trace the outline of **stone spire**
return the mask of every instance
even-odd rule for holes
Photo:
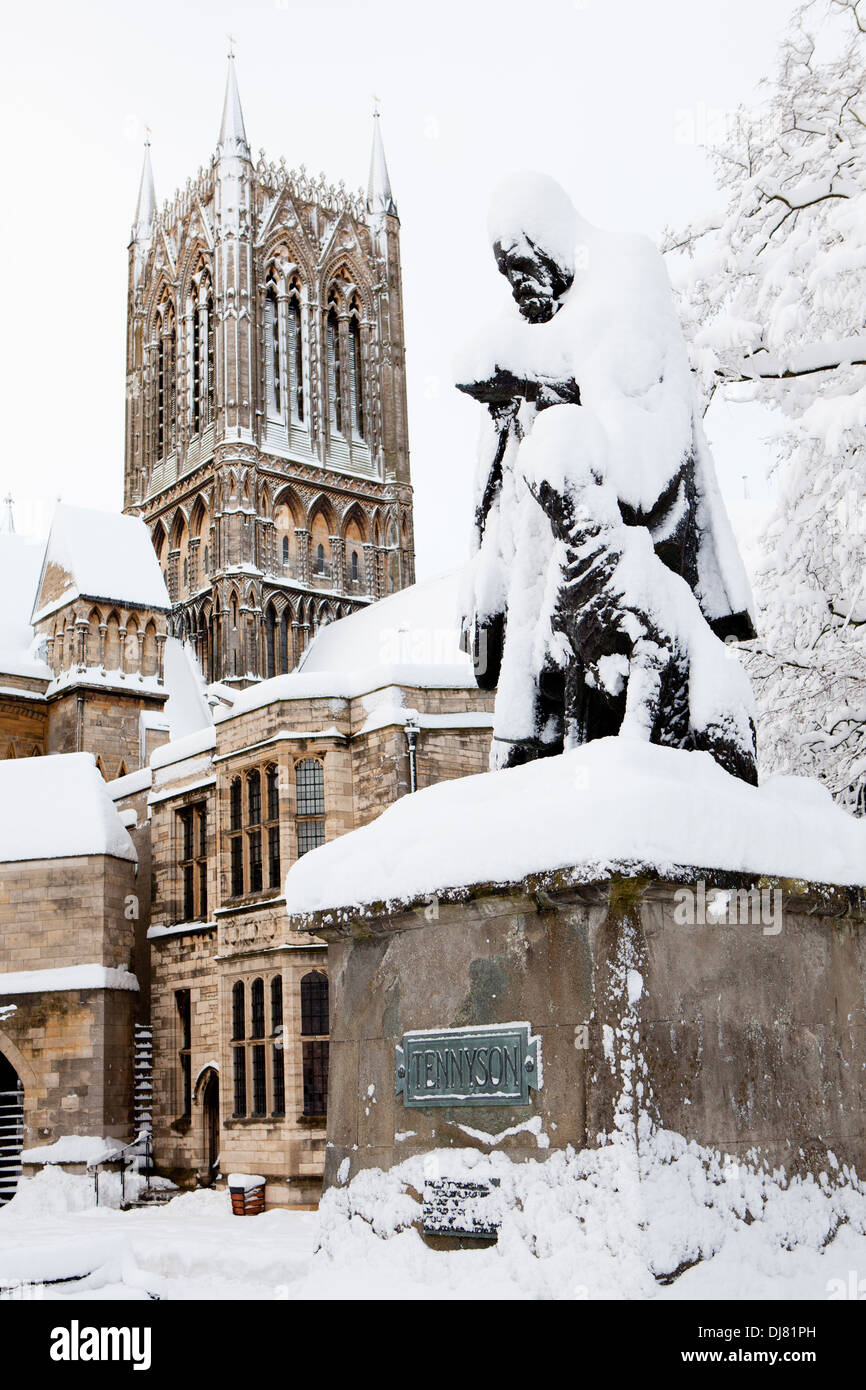
[[[15,529],[13,509],[13,499],[11,493],[4,498],[3,503],[5,510],[0,521],[0,532],[11,535],[15,534]]]
[[[132,241],[148,240],[156,210],[156,201],[152,168],[150,157],[150,141],[148,133],[145,143],[144,159],[132,234]]]
[[[218,147],[220,157],[234,156],[247,160],[251,158],[245,130],[243,116],[236,77],[234,53],[232,49],[229,53],[229,61],[221,126]]]
[[[376,215],[390,214],[397,217],[397,208],[393,198],[381,133],[378,106],[374,111],[374,127],[367,195],[367,206],[370,213]]]

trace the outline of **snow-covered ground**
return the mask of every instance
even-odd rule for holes
[[[831,1160],[828,1178],[787,1184],[753,1168],[734,1164],[660,1130],[642,1142],[640,1160],[628,1139],[616,1138],[599,1149],[552,1155],[547,1162],[510,1163],[503,1155],[453,1149],[409,1160],[387,1175],[371,1169],[329,1196],[318,1213],[273,1211],[243,1220],[232,1216],[228,1194],[203,1191],[179,1195],[165,1206],[127,1211],[93,1203],[92,1180],[50,1169],[22,1183],[14,1200],[0,1212],[0,1285],[9,1297],[29,1296],[15,1284],[65,1280],[35,1290],[44,1299],[280,1300],[383,1299],[496,1299],[842,1299],[866,1295],[866,1195],[855,1181],[835,1186]],[[418,1203],[408,1190],[439,1169],[455,1175],[501,1177],[502,1225],[498,1245],[473,1250],[433,1251],[416,1231]]]

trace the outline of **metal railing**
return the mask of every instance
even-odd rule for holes
[[[100,1161],[87,1166],[86,1174],[94,1178],[96,1204],[99,1205],[99,1173],[107,1169],[112,1172],[120,1159],[121,1205],[125,1204],[125,1181],[127,1169],[134,1170],[138,1160],[144,1159],[143,1168],[139,1167],[136,1171],[143,1171],[146,1181],[146,1189],[150,1190],[153,1171],[153,1144],[152,1133],[143,1129],[132,1142]]]

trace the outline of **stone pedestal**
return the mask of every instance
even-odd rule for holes
[[[513,1158],[544,1159],[556,1149],[593,1147],[612,1126],[627,1072],[634,1084],[629,1103],[669,1129],[735,1156],[751,1150],[791,1171],[826,1170],[828,1153],[866,1173],[866,938],[863,906],[856,893],[768,879],[715,880],[735,895],[713,903],[713,882],[674,883],[658,878],[613,878],[575,888],[567,871],[505,887],[480,886],[391,913],[381,907],[310,915],[302,923],[328,940],[332,1002],[326,1187],[371,1166],[386,1169],[415,1154],[451,1146],[495,1147]],[[394,1079],[396,1050],[410,1030],[454,1029],[521,1021],[541,1040],[543,1083],[524,1104],[405,1106]]]

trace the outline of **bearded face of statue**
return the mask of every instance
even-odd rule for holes
[[[498,268],[509,282],[513,296],[522,316],[530,323],[547,323],[561,307],[561,299],[573,282],[573,272],[560,265],[525,235],[507,247],[500,242],[494,244],[494,254]]]

